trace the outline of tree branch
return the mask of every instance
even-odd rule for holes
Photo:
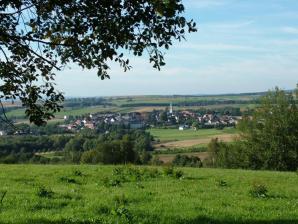
[[[0,100],[1,109],[4,117],[3,119],[0,115],[0,119],[4,122],[8,124],[15,129],[15,127],[8,118],[5,111],[2,101]]]
[[[7,63],[9,61],[8,58],[8,57],[2,47],[0,45],[0,50],[1,50],[3,54],[6,59]]]
[[[0,13],[0,15],[12,15],[21,13],[23,11],[31,8],[35,6],[34,5],[33,3],[32,5],[30,5],[21,9],[18,10],[14,12],[9,12],[5,13],[4,11],[4,13]]]
[[[36,42],[48,45],[63,46],[68,47],[72,47],[76,45],[62,44],[64,43],[57,43],[49,42],[37,39],[35,39],[31,38],[25,37],[22,39],[29,41]]]

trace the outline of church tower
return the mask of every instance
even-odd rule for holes
[[[172,101],[170,104],[170,114],[173,114],[173,110]]]

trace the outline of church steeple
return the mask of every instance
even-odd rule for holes
[[[173,114],[173,110],[172,101],[170,104],[170,114]]]

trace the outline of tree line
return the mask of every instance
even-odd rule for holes
[[[252,99],[254,100],[205,100],[191,101],[177,102],[173,103],[173,106],[179,107],[190,106],[203,106],[214,105],[233,104],[258,104],[261,102],[257,99]],[[126,104],[122,104],[121,107],[135,107],[154,106],[161,106],[159,107],[166,106],[164,107],[169,106],[169,103],[130,103]]]
[[[151,135],[141,130],[128,130],[124,129],[101,134],[96,133],[94,130],[86,129],[83,131],[75,135],[60,135],[38,136],[13,136],[0,138],[0,162],[3,163],[65,163],[96,163],[111,164],[132,163],[143,164],[148,162],[151,158],[149,153],[152,149],[151,142]],[[55,156],[51,158],[44,156],[46,152],[60,155],[60,157]]]

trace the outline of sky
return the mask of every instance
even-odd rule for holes
[[[103,81],[98,78],[95,70],[83,70],[73,64],[57,74],[57,87],[68,97],[110,96],[133,95],[214,94],[251,92],[266,91],[277,86],[283,89],[294,89],[298,80],[298,0],[182,0],[185,7],[184,16],[197,22],[198,32],[186,35],[186,41],[176,42],[165,54],[166,66],[160,71],[155,70],[149,63],[148,57],[145,53],[142,57],[129,56],[133,69],[125,73],[118,65],[112,65],[109,73],[112,78]]]

